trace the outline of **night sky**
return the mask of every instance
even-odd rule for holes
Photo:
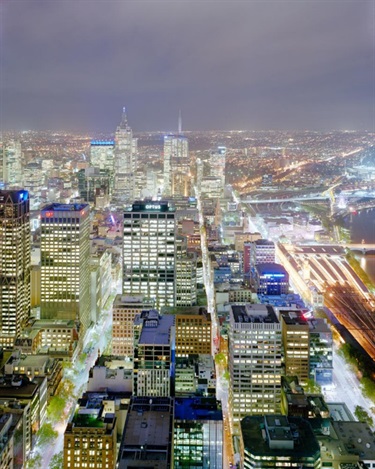
[[[112,132],[120,120],[122,106],[127,106],[130,125],[134,131],[151,130],[176,130],[178,111],[182,110],[184,128],[188,130],[273,129],[360,129],[375,130],[375,1],[316,0],[276,1],[136,0],[59,0],[37,1],[0,0],[1,27],[0,122],[1,129],[40,129]]]

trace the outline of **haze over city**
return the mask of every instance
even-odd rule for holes
[[[284,1],[6,0],[0,4],[0,469],[375,469],[375,0]]]
[[[189,130],[234,129],[255,130],[259,129],[370,130],[374,128],[374,1],[269,1],[265,2],[221,1],[73,1],[4,0],[0,6],[1,23],[0,130],[56,130],[112,132],[117,122],[119,106],[126,105],[132,116],[132,126],[136,131],[153,130],[171,131],[176,129],[176,118],[179,108],[183,110],[184,128]]]

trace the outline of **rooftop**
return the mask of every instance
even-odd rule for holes
[[[272,276],[274,277],[279,276],[281,277],[288,276],[287,272],[284,267],[280,264],[274,263],[260,263],[255,266],[256,269],[259,275]]]
[[[361,460],[375,460],[375,437],[368,424],[355,421],[344,422],[346,421],[333,421],[332,426],[338,438],[341,440],[346,451],[351,454],[356,454],[360,456]]]
[[[134,212],[150,212],[148,213],[174,212],[175,208],[171,206],[167,200],[154,201],[152,200],[145,200],[141,201],[135,201],[129,211]]]
[[[53,204],[46,205],[41,211],[42,216],[46,216],[46,212],[53,211],[64,212],[62,211],[79,212],[89,208],[89,204],[69,204],[51,203]]]
[[[145,318],[141,333],[139,340],[139,345],[146,344],[161,344],[168,345],[170,342],[170,330],[174,323],[175,317],[171,315],[158,316],[160,317],[158,319],[150,318]]]
[[[274,323],[279,324],[279,321],[277,317],[274,309],[271,305],[257,304],[248,304],[242,305],[232,304],[231,308],[234,320],[237,323]]]
[[[308,421],[302,418],[296,417],[287,417],[280,415],[269,415],[265,416],[248,416],[241,420],[241,431],[243,438],[243,444],[247,451],[253,455],[262,457],[267,456],[275,457],[280,456],[288,456],[294,459],[310,457],[318,458],[320,452],[320,448],[312,429]],[[271,448],[268,436],[272,433],[272,439],[280,441],[291,441],[294,443],[288,448]],[[268,432],[266,439],[264,431],[267,425],[271,432]]]
[[[214,398],[194,397],[192,398],[175,398],[175,420],[189,420],[193,421],[206,420],[223,421],[223,415],[220,402]]]
[[[259,239],[255,241],[254,241],[256,245],[261,245],[265,246],[266,245],[271,247],[271,246],[275,247],[275,243],[272,241],[265,239]]]
[[[279,310],[280,316],[284,321],[286,325],[299,325],[308,327],[308,322],[304,315],[304,314],[302,310],[290,309],[284,309],[284,308]]]
[[[170,418],[172,413],[171,399],[167,398],[156,398],[152,399],[146,398],[134,398],[131,403],[131,407],[128,413],[125,427],[122,447],[139,447],[147,445],[149,447],[168,447],[170,438],[171,424]]]

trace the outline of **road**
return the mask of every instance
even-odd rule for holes
[[[112,323],[112,301],[110,308],[102,313],[101,318],[98,323],[88,333],[85,343],[85,347],[91,342],[93,342],[93,348],[86,361],[83,368],[78,372],[71,370],[65,371],[63,379],[68,379],[72,381],[74,385],[74,390],[72,394],[77,395],[80,397],[87,387],[89,371],[94,364],[97,358],[99,349],[102,353],[107,346],[108,336],[106,333],[111,327]],[[40,453],[42,457],[42,468],[48,468],[51,460],[54,455],[60,453],[63,449],[64,433],[70,417],[75,410],[76,402],[72,400],[67,403],[65,410],[66,417],[54,425],[54,429],[58,432],[58,436],[54,443],[46,448],[40,448],[36,445],[32,454]],[[79,366],[76,362],[75,369],[79,369]]]
[[[344,402],[352,413],[353,415],[356,406],[361,406],[367,411],[369,415],[373,416],[372,408],[375,406],[371,401],[362,394],[359,381],[356,375],[346,363],[345,361],[338,353],[337,345],[334,346],[333,361],[333,373],[334,389],[323,391],[327,403],[332,402]]]
[[[224,468],[226,469],[230,467],[234,462],[233,439],[230,430],[229,419],[228,398],[229,400],[228,391],[228,382],[223,377],[225,367],[221,365],[217,364],[216,367],[217,384],[216,387],[216,398],[221,401],[222,406],[223,418],[223,424],[224,428],[223,433],[223,439],[224,449],[223,453],[224,461]]]

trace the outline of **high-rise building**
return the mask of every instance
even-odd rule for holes
[[[178,236],[176,240],[177,244],[176,271],[176,306],[194,306],[197,302],[197,282],[196,277],[197,263],[196,258],[193,253],[187,253],[187,236]]]
[[[309,345],[310,341],[309,336],[309,323],[301,310],[283,308],[279,308],[279,314],[282,327],[282,339],[284,352],[285,374],[291,376],[297,376],[302,384],[306,384],[309,377]]]
[[[31,260],[29,199],[28,192],[23,190],[0,191],[0,320],[0,346],[7,348],[13,348],[14,340],[20,335],[22,326],[28,318],[31,304],[30,294],[30,266]]]
[[[101,207],[109,205],[110,197],[112,192],[113,182],[113,173],[106,169],[100,169],[96,167],[89,167],[84,169],[79,170],[77,174],[78,180],[78,187],[80,198],[86,202],[90,202]]]
[[[200,468],[223,469],[223,416],[220,403],[214,398],[210,398],[194,397],[194,398],[175,398],[173,458],[175,469],[191,469]]]
[[[154,299],[156,308],[163,306],[175,306],[176,251],[176,230],[175,211],[167,201],[147,201],[135,201],[130,209],[124,213],[124,236],[123,257],[124,261],[123,284],[123,295],[142,295],[148,298]]]
[[[55,319],[74,320],[79,325],[80,337],[84,336],[90,324],[91,303],[90,248],[90,229],[89,208],[88,204],[50,204],[42,209],[41,214],[41,319]]]
[[[11,140],[3,145],[3,156],[2,154],[3,162],[3,169],[2,180],[9,188],[23,185],[22,162],[22,154],[21,141]]]
[[[332,386],[333,378],[333,344],[332,331],[326,320],[322,318],[309,318],[310,338],[309,357],[310,375],[316,383],[323,387]]]
[[[152,310],[143,312],[135,318],[134,325],[134,359],[133,382],[133,394],[137,396],[168,397],[172,395],[174,380],[174,353],[175,343],[173,329],[175,317],[172,315],[166,315],[160,316],[156,310]]]
[[[164,164],[164,182],[163,195],[167,197],[175,195],[180,195],[187,196],[189,192],[189,182],[190,178],[189,173],[190,163],[188,145],[188,140],[185,136],[179,135],[166,135],[164,138],[164,154],[163,158]]]
[[[235,432],[239,431],[239,422],[245,415],[254,414],[264,414],[280,412],[282,362],[281,364],[282,346],[281,325],[272,306],[260,304],[247,304],[243,305],[231,305],[229,325],[229,369],[230,373],[229,402],[231,417]]]
[[[115,142],[112,140],[92,140],[90,144],[90,161],[91,165],[97,168],[101,169],[105,169],[113,173],[114,171],[114,154]]]
[[[226,147],[219,145],[217,149],[212,151],[210,155],[210,175],[213,177],[219,178],[222,191],[224,191],[225,181],[226,154]]]
[[[113,316],[112,351],[113,355],[133,357],[134,345],[134,318],[144,310],[148,310],[154,308],[154,302],[141,296],[129,296],[117,295],[113,304]]]
[[[123,107],[122,120],[116,130],[115,137],[115,155],[114,169],[115,173],[114,184],[114,197],[121,201],[130,201],[134,200],[134,174],[137,168],[137,139],[133,138],[132,130],[128,124],[126,109]]]

